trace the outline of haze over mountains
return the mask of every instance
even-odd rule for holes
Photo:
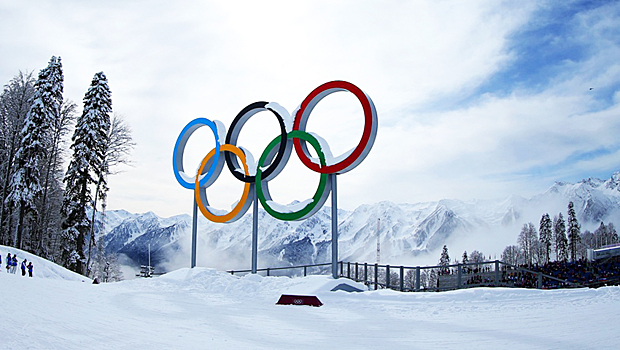
[[[374,263],[376,259],[377,231],[379,226],[381,263],[412,265],[435,264],[439,256],[438,250],[447,243],[453,257],[461,257],[463,250],[478,250],[498,258],[505,246],[514,244],[523,223],[532,222],[537,228],[542,214],[549,213],[551,217],[561,212],[565,217],[568,201],[574,202],[582,230],[594,230],[602,222],[620,225],[620,171],[607,180],[589,178],[576,183],[556,182],[545,192],[529,198],[514,196],[500,200],[484,200],[464,201],[452,199],[412,204],[384,202],[361,206],[352,211],[339,210],[339,260]],[[161,218],[151,212],[140,214],[133,214],[123,210],[106,212],[104,231],[107,251],[121,254],[123,263],[129,265],[147,264],[150,244],[152,265],[162,272],[189,265],[191,240],[191,215],[180,215],[168,218]],[[259,208],[259,268],[331,262],[331,209],[325,205],[315,216],[301,222],[286,222],[275,219]],[[215,224],[200,216],[198,227],[198,265],[226,269],[246,269],[250,268],[252,219],[251,211],[233,224]]]

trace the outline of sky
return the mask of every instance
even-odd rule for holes
[[[135,145],[129,166],[120,166],[109,180],[108,209],[124,209],[134,213],[151,211],[163,217],[192,212],[193,195],[177,183],[172,169],[173,148],[181,130],[195,117],[221,121],[227,128],[244,107],[256,101],[276,102],[292,113],[310,92],[327,81],[344,80],[356,85],[372,99],[377,111],[379,123],[375,145],[361,165],[338,177],[338,206],[345,209],[378,202],[415,203],[445,199],[495,199],[514,195],[529,196],[546,191],[555,181],[575,182],[588,177],[608,178],[620,168],[620,117],[620,3],[603,1],[384,1],[380,2],[360,1],[110,1],[97,3],[74,1],[0,1],[0,53],[0,83],[5,84],[20,71],[38,71],[46,66],[52,56],[61,56],[65,75],[64,97],[83,107],[82,99],[95,73],[103,71],[108,78],[114,111],[132,128]],[[349,92],[337,92],[321,100],[309,118],[307,130],[324,137],[336,156],[358,145],[364,122],[360,104]],[[273,199],[280,204],[312,197],[320,178],[293,155],[281,175],[270,182]],[[279,134],[277,122],[268,111],[254,115],[243,127],[237,144],[249,149],[257,160],[268,142]],[[243,186],[226,169],[207,191],[211,205],[227,210],[239,200]],[[197,169],[200,161],[214,146],[213,135],[204,127],[190,137],[183,162],[186,169]]]

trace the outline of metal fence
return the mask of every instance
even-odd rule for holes
[[[498,260],[479,263],[456,264],[443,266],[401,266],[343,262],[340,267],[340,275],[365,284],[374,289],[387,288],[406,292],[433,291],[442,291],[485,286],[502,287],[514,287],[548,289],[555,288],[578,287],[578,284],[539,272],[505,263]]]
[[[323,263],[319,264],[301,265],[284,267],[264,268],[257,269],[257,273],[266,276],[287,276],[292,277],[312,275],[324,275],[331,274],[331,263]],[[252,272],[252,270],[228,270],[227,272],[233,275],[244,275]],[[342,265],[342,262],[338,263]]]
[[[457,264],[442,266],[401,266],[345,262],[339,262],[339,275],[365,284],[372,289],[392,289],[405,292],[436,291],[443,291],[484,286],[534,288],[544,289],[574,287],[581,285],[525,268],[496,260],[479,263]],[[330,263],[319,264],[257,269],[258,273],[268,276],[306,276],[310,274],[331,274]],[[228,270],[232,274],[247,274],[252,270]]]

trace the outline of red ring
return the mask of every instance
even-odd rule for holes
[[[377,122],[376,111],[370,97],[366,95],[363,91],[356,86],[346,81],[332,81],[319,86],[308,95],[301,104],[295,116],[293,130],[298,130],[305,131],[305,125],[312,109],[323,98],[334,92],[341,91],[348,91],[354,94],[358,99],[362,105],[365,118],[364,130],[359,144],[349,156],[343,160],[335,164],[323,166],[312,161],[306,145],[301,143],[297,138],[293,140],[296,151],[301,161],[310,169],[316,172],[324,174],[336,173],[339,174],[345,173],[356,167],[366,156],[373,144],[376,134]],[[310,111],[305,115],[307,107],[312,104]],[[300,128],[303,120],[303,129]]]

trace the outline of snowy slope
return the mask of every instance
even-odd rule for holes
[[[12,256],[17,254],[18,262],[17,271],[15,275],[21,277],[21,262],[26,259],[33,264],[33,278],[57,279],[75,281],[81,281],[92,282],[89,278],[85,277],[47,260],[27,252],[11,247],[0,245],[0,253],[2,257],[2,269],[0,269],[0,275],[6,274],[6,259],[8,252]]]
[[[0,275],[0,283],[5,291],[17,291],[0,298],[0,309],[7,318],[0,330],[0,343],[8,349],[323,349],[614,349],[620,346],[616,328],[620,318],[620,287],[547,291],[495,288],[482,288],[439,293],[401,293],[393,291],[368,291],[361,293],[329,292],[335,281],[327,276],[312,276],[301,278],[247,276],[239,277],[204,268],[178,270],[158,278],[133,280],[99,285],[60,280],[37,278],[30,279],[12,275]],[[275,305],[280,295],[286,293],[317,295],[324,305],[320,307]]]

